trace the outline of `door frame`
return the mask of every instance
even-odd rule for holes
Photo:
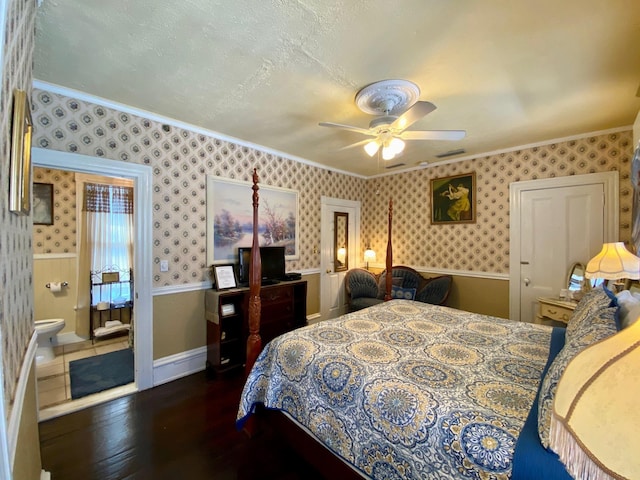
[[[331,304],[328,296],[330,289],[328,282],[327,269],[333,271],[333,257],[332,259],[333,236],[328,234],[328,229],[325,228],[326,222],[333,222],[333,212],[337,211],[341,208],[352,208],[355,210],[354,221],[354,233],[355,237],[353,249],[350,248],[348,253],[349,259],[354,258],[353,264],[348,265],[350,269],[359,266],[360,252],[360,240],[361,202],[357,201],[321,196],[321,242],[320,251],[321,255],[320,262],[320,308],[321,320],[325,320]]]
[[[619,173],[615,171],[578,175],[524,181],[511,183],[509,202],[510,206],[509,285],[509,319],[520,321],[520,310],[521,284],[520,280],[521,232],[520,226],[521,218],[521,194],[525,191],[567,187],[594,184],[602,184],[604,191],[604,242],[616,242],[619,234]]]
[[[153,241],[152,234],[152,170],[150,166],[72,153],[33,147],[32,152],[32,163],[34,167],[52,168],[90,174],[95,174],[133,179],[134,183],[134,222],[135,226],[134,247],[135,296],[134,305],[135,330],[134,337],[135,386],[138,391],[153,387],[153,339],[152,254],[150,247]]]

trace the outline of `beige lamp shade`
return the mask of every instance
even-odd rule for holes
[[[585,278],[597,278],[609,280],[628,279],[640,279],[640,258],[628,251],[625,247],[623,242],[604,243],[599,254],[594,257],[588,262],[585,273]]]
[[[585,349],[570,362],[562,376],[556,390],[550,433],[550,446],[558,455],[574,478],[588,480],[608,478],[640,478],[640,436],[638,431],[640,421],[640,320],[609,338]]]
[[[367,248],[364,252],[364,258],[365,262],[375,261],[376,259],[376,252],[369,248]]]

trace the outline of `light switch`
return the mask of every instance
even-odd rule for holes
[[[160,260],[160,271],[163,272],[168,272],[169,268],[168,260]]]

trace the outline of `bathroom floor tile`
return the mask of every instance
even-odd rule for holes
[[[60,375],[64,374],[64,363],[60,357],[60,362],[52,363],[40,368],[36,368],[36,376],[38,380],[49,377],[52,377],[56,375]]]
[[[87,340],[87,341],[73,343],[71,344],[66,344],[62,346],[63,348],[64,354],[67,354],[93,347],[92,341],[91,340]]]
[[[38,379],[64,374],[64,367],[63,358],[59,357],[56,361],[36,366],[36,375]]]
[[[68,373],[65,373],[64,378],[65,376],[65,392],[67,399],[72,399],[71,394],[70,377]]]
[[[39,392],[38,397],[39,407],[42,408],[53,405],[61,403],[69,399],[66,392],[66,387],[62,387],[51,390],[44,392]]]
[[[96,353],[99,355],[116,351],[123,349],[127,347],[123,347],[121,343],[113,343],[106,345],[96,346],[95,349]]]
[[[64,375],[58,375],[46,379],[38,380],[38,391],[41,393],[65,387],[65,380]]]

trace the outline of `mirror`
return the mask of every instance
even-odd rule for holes
[[[585,269],[584,265],[580,263],[574,263],[569,270],[569,274],[567,280],[567,289],[570,291],[580,291],[583,289]]]
[[[334,271],[337,272],[348,270],[348,213],[340,212],[334,212]]]

